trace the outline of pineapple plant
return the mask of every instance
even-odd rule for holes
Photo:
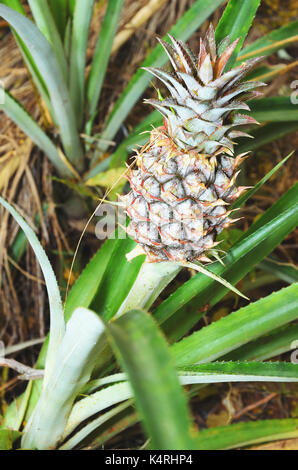
[[[149,141],[136,155],[137,170],[130,170],[129,180],[132,189],[124,198],[130,220],[127,233],[136,240],[151,262],[170,261],[182,262],[196,260],[206,262],[210,261],[209,255],[217,244],[216,237],[223,229],[232,223],[230,206],[246,188],[237,186],[236,181],[239,166],[248,154],[240,154],[235,159],[234,138],[249,135],[237,129],[239,126],[256,123],[254,118],[236,112],[240,110],[249,110],[246,100],[261,93],[252,90],[265,84],[261,82],[241,81],[261,57],[251,59],[235,68],[225,71],[226,66],[239,40],[229,45],[229,36],[216,45],[214,29],[211,23],[204,39],[200,41],[200,51],[197,59],[184,43],[171,36],[172,45],[159,40],[170,60],[174,73],[155,68],[147,68],[154,76],[160,79],[170,92],[170,96],[165,99],[159,93],[159,100],[145,100],[163,114],[164,126],[152,130]]]

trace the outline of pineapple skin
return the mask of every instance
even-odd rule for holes
[[[154,68],[147,69],[164,83],[170,92],[170,99],[146,100],[164,115],[164,126],[152,130],[149,142],[137,154],[136,159],[137,169],[130,171],[129,179],[131,190],[124,198],[130,223],[126,231],[139,245],[146,254],[149,262],[173,261],[182,262],[197,260],[210,263],[209,255],[217,244],[216,237],[225,228],[235,221],[230,218],[231,212],[229,205],[237,199],[246,188],[236,186],[239,165],[246,157],[245,153],[234,158],[234,138],[248,135],[236,129],[241,125],[256,123],[251,117],[235,113],[235,110],[250,110],[244,101],[260,94],[251,90],[257,86],[264,86],[259,82],[239,82],[259,59],[253,59],[225,73],[224,69],[238,41],[229,45],[229,37],[216,46],[213,28],[211,24],[204,40],[200,42],[200,52],[198,58],[181,42],[170,36],[173,46],[160,40],[169,58],[175,73],[173,74]]]

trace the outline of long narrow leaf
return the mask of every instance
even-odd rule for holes
[[[94,55],[87,86],[87,99],[88,113],[90,120],[88,124],[90,130],[96,112],[105,75],[113,43],[113,40],[116,33],[124,2],[124,0],[109,0],[105,16],[103,20]]]
[[[245,152],[254,150],[266,144],[276,140],[290,133],[297,131],[298,127],[298,121],[288,122],[275,122],[263,125],[257,128],[250,131],[250,135],[255,138],[249,140],[242,138],[238,140],[239,144],[236,149],[237,154]]]
[[[47,1],[33,0],[28,0],[34,19],[39,29],[43,34],[52,46],[54,52],[61,69],[65,82],[67,79],[67,64],[63,46],[62,41]]]
[[[104,389],[94,393],[78,401],[73,407],[69,417],[64,431],[63,438],[64,440],[69,435],[83,422],[92,416],[116,404],[120,403],[133,397],[133,392],[128,382],[123,382],[114,384]]]
[[[50,102],[49,97],[48,91],[44,81],[37,67],[29,50],[18,34],[12,29],[16,42],[18,46],[23,57],[25,63],[33,79],[36,86],[48,109],[54,121],[55,121],[54,113]],[[19,13],[25,15],[25,12],[20,0],[1,0],[0,3],[10,7]]]
[[[185,384],[198,383],[218,383],[231,381],[234,382],[255,381],[282,382],[298,382],[297,366],[295,364],[280,362],[269,362],[265,363],[259,362],[217,362],[192,366],[185,366],[179,369],[179,375],[181,383]]]
[[[298,318],[298,284],[294,284],[290,286],[248,305],[216,322],[215,322],[185,338],[172,346],[172,352],[178,366],[193,364],[200,362],[210,362],[240,346]]]
[[[243,194],[235,203],[233,203],[231,207],[234,209],[235,208],[240,207],[249,199],[267,182],[281,167],[293,154],[295,152],[291,152],[289,155],[282,160],[270,171],[251,189]]]
[[[251,116],[261,123],[266,121],[271,122],[283,122],[298,121],[298,114],[297,105],[291,102],[291,97],[282,97],[278,96],[276,97],[268,97],[261,99],[256,100],[252,100],[248,102],[251,110]]]
[[[1,0],[0,3],[4,4],[4,5],[8,6],[21,14],[25,15],[25,11],[22,4],[21,0]]]
[[[19,103],[5,90],[5,99],[0,105],[0,109],[6,113],[28,136],[47,156],[53,164],[61,176],[68,177],[72,177],[73,175],[69,168],[62,159],[56,147],[50,139]]]
[[[50,320],[51,326],[46,368],[46,379],[47,379],[52,369],[56,352],[62,340],[65,329],[62,305],[60,294],[56,279],[51,265],[41,245],[32,229],[10,204],[9,204],[0,196],[0,202],[3,207],[8,210],[23,230],[38,260],[46,282],[46,286],[48,294],[50,309]]]
[[[259,264],[259,268],[266,272],[273,274],[280,279],[288,283],[298,282],[298,268],[294,266],[283,263],[282,261],[274,257],[268,257]]]
[[[59,32],[62,39],[63,40],[65,35],[65,31],[67,23],[68,9],[68,0],[49,0],[49,6],[51,10],[57,27]]]
[[[69,159],[79,170],[83,170],[83,155],[78,133],[77,131],[75,118],[68,91],[59,65],[49,43],[35,25],[29,20],[22,15],[4,5],[0,5],[0,15],[13,27],[29,49],[36,64],[40,72],[46,83],[49,93],[57,122],[59,126],[60,134],[66,154]]]
[[[215,33],[216,42],[218,43],[228,36],[230,37],[230,42],[234,41],[239,38],[238,43],[227,65],[227,68],[232,68],[252,23],[257,10],[260,4],[261,0],[248,0],[244,1],[234,0],[230,0],[217,26]]]
[[[80,430],[76,433],[68,440],[63,445],[59,447],[59,450],[70,450],[77,446],[77,445],[93,432],[97,430],[105,423],[115,416],[119,415],[122,411],[127,409],[132,403],[130,399],[106,412],[86,425]]]
[[[150,446],[154,449],[193,449],[193,442],[190,436],[190,423],[185,397],[180,386],[166,343],[152,317],[143,311],[134,310],[128,313],[116,322],[108,326],[108,330],[113,340],[119,359],[127,373],[132,387],[134,391],[136,406],[140,413],[144,426],[151,441]]]
[[[284,327],[279,328],[272,333],[264,336],[241,347],[229,353],[221,358],[224,360],[245,360],[249,361],[252,360],[263,361],[292,350],[293,349],[292,345],[298,338],[298,324],[291,324]]]
[[[293,438],[298,436],[298,419],[285,419],[281,420],[276,419],[272,420],[261,420],[254,422],[247,422],[232,424],[209,429],[199,432],[197,440],[197,450],[222,450],[248,446],[257,443],[268,442],[283,439]]]
[[[273,53],[282,48],[284,48],[293,43],[298,41],[298,21],[294,21],[280,28],[275,30],[255,41],[243,48],[243,49],[236,60],[240,62],[260,55],[265,56]]]
[[[78,127],[80,129],[82,125],[84,107],[85,91],[85,69],[87,45],[88,41],[89,30],[94,4],[94,0],[76,0],[73,20],[71,45],[70,68],[70,93],[77,121]]]
[[[100,351],[101,347],[100,341],[104,328],[103,324],[93,312],[83,308],[79,308],[73,314],[67,325],[65,334],[56,354],[55,360],[51,374],[43,389],[41,397],[30,419],[25,428],[21,446],[27,449],[54,449],[62,437],[72,405],[79,391],[89,380],[96,358]]]
[[[98,288],[90,307],[93,310],[99,315],[106,320],[112,319],[124,301],[133,285],[145,259],[145,256],[139,256],[128,262],[125,255],[131,251],[135,246],[135,242],[128,238],[119,241],[102,279],[102,281]],[[118,295],[114,295],[116,291]]]

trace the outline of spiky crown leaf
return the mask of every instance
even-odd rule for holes
[[[205,155],[224,152],[229,154],[233,154],[233,138],[248,135],[233,128],[238,126],[257,123],[254,119],[243,114],[236,114],[237,110],[251,110],[244,101],[260,94],[251,90],[255,88],[266,84],[259,82],[241,82],[242,79],[261,58],[251,59],[237,67],[225,72],[225,67],[231,56],[239,40],[234,41],[230,46],[228,36],[216,47],[214,28],[211,23],[204,40],[200,39],[200,50],[197,59],[182,41],[177,40],[169,35],[172,45],[159,39],[169,58],[173,69],[173,74],[157,68],[144,68],[161,80],[170,92],[170,98],[155,100],[151,99],[146,101],[158,109],[165,118],[168,134],[181,149],[188,150],[195,148],[198,152],[202,151]]]

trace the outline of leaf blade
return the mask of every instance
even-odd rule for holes
[[[152,449],[193,449],[193,443],[190,433],[190,423],[186,403],[186,398],[183,394],[165,341],[152,318],[146,312],[134,310],[129,312],[113,324],[108,325],[108,330],[113,339],[116,350],[121,356],[120,360],[126,370],[134,392],[136,404],[148,434],[152,441]]]
[[[217,26],[215,33],[216,42],[218,43],[228,36],[230,37],[230,42],[232,42],[239,38],[240,39],[227,65],[227,69],[232,68],[250,27],[260,3],[260,0],[248,0],[244,2],[240,2],[237,0],[230,0]]]

